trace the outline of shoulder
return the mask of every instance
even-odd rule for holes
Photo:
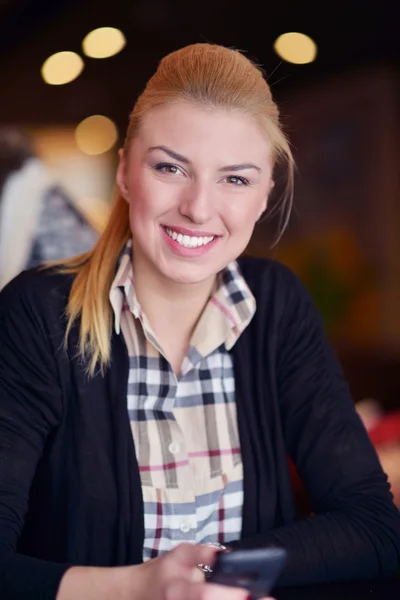
[[[18,309],[18,313],[22,316],[33,319],[43,317],[52,317],[59,318],[65,311],[74,275],[65,274],[61,273],[54,269],[42,269],[36,268],[24,271],[16,277],[3,288],[0,293],[0,314],[2,317],[10,311],[14,313]]]
[[[239,268],[247,283],[258,303],[274,299],[282,301],[286,304],[300,301],[309,302],[310,298],[308,293],[305,287],[297,275],[289,268],[277,261],[270,259],[258,258],[247,256],[242,256],[238,261]]]
[[[283,338],[287,337],[289,332],[294,333],[306,330],[314,330],[322,326],[321,316],[314,303],[309,292],[298,276],[289,268],[275,260],[249,257],[243,257],[238,260],[239,267],[256,301],[256,312],[252,324],[252,331],[272,333],[278,331]]]

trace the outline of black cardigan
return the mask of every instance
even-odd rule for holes
[[[128,359],[123,337],[113,334],[111,368],[89,380],[76,353],[78,326],[71,331],[68,353],[63,348],[66,304],[72,276],[34,271],[24,272],[0,293],[0,598],[49,600],[55,597],[61,577],[69,565],[120,565],[141,563],[144,528],[140,479],[127,411],[126,396]],[[393,504],[387,481],[358,416],[334,355],[325,340],[319,317],[304,288],[288,269],[272,261],[241,259],[241,269],[258,303],[255,317],[233,348],[238,420],[244,470],[243,532],[237,546],[279,544],[288,550],[289,562],[281,583],[285,584],[377,576],[395,572],[400,566],[400,514]],[[316,515],[297,522],[286,455],[291,456],[309,492]]]

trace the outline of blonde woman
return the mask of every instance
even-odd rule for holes
[[[294,164],[270,90],[260,70],[239,52],[214,45],[195,44],[164,57],[133,109],[117,174],[118,191],[108,225],[93,250],[53,269],[26,271],[7,286],[0,296],[0,598],[115,600],[234,600],[246,597],[243,590],[214,587],[198,580],[197,563],[212,563],[215,550],[204,545],[208,541],[234,548],[276,545],[288,550],[288,563],[280,583],[289,584],[387,575],[400,568],[400,516],[393,504],[387,481],[356,412],[337,362],[325,340],[318,315],[303,287],[292,273],[275,262],[241,257],[258,219],[267,210],[277,161],[285,162],[289,181],[282,205],[284,225],[290,211]],[[315,514],[304,520],[296,520],[287,456],[291,457],[309,492]]]

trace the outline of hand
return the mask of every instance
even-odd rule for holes
[[[218,549],[200,545],[181,544],[173,550],[155,559],[134,567],[135,572],[132,576],[132,582],[135,590],[131,598],[139,600],[247,600],[249,596],[247,590],[205,583],[203,574],[196,566],[201,563],[213,565]]]

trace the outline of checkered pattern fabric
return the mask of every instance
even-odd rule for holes
[[[145,536],[143,560],[155,557],[183,541],[195,543],[214,541],[226,543],[239,537],[242,523],[243,475],[235,405],[235,385],[232,360],[229,351],[254,315],[256,302],[234,261],[219,276],[218,283],[196,326],[187,354],[182,363],[180,375],[176,376],[137,300],[131,255],[131,241],[122,254],[116,275],[110,291],[110,301],[113,307],[116,331],[123,334],[129,353],[128,409],[141,478],[144,506]]]

